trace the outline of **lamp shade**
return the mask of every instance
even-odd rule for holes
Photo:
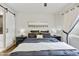
[[[56,29],[52,29],[52,33],[56,33],[57,32]]]
[[[25,29],[20,29],[20,35],[25,35]]]

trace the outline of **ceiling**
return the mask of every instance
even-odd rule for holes
[[[8,6],[12,8],[17,12],[28,13],[55,13],[59,11],[68,4],[66,3],[47,3],[47,7],[44,7],[44,3],[7,3]]]

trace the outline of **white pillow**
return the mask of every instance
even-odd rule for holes
[[[43,38],[43,35],[37,35],[37,38]]]

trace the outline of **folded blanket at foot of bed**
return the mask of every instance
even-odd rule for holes
[[[79,56],[79,52],[76,52],[72,50],[66,51],[68,50],[64,51],[66,50],[62,51],[57,51],[47,50],[44,50],[40,51],[32,51],[28,52],[24,51],[19,51],[11,53],[10,56]]]

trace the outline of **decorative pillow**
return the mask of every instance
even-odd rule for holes
[[[32,30],[29,32],[34,33],[39,33],[39,30]]]
[[[44,33],[43,36],[45,38],[50,38],[51,37],[50,33]]]
[[[28,38],[36,38],[36,34],[32,33],[28,33]]]
[[[48,29],[47,31],[39,31],[42,33],[49,33]]]
[[[37,38],[43,38],[43,35],[37,35]]]

